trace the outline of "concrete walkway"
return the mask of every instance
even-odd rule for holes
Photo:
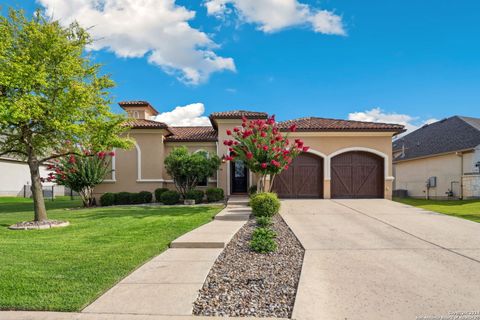
[[[250,211],[246,206],[246,199],[237,199],[228,205],[213,221],[190,232],[180,237],[171,243],[171,248],[145,264],[128,276],[83,310],[84,314],[100,314],[162,316],[191,316],[193,304],[211,268],[224,247],[248,219]]]
[[[293,313],[293,318],[300,320],[315,319],[390,319],[415,319],[420,316],[444,316],[456,311],[480,311],[480,224],[465,220],[434,213],[386,200],[288,200],[282,202],[281,214],[306,249],[305,258]]]

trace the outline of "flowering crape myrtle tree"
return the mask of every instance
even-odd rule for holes
[[[242,117],[242,125],[226,132],[233,139],[225,140],[224,144],[229,147],[229,154],[224,156],[224,160],[229,161],[240,160],[244,162],[251,172],[256,173],[259,177],[257,184],[257,192],[271,192],[275,177],[283,171],[288,169],[293,159],[302,152],[307,152],[310,148],[305,146],[302,140],[296,138],[293,142],[288,139],[288,133],[282,133],[277,126],[273,115],[266,120],[249,120],[245,117]],[[296,125],[289,126],[289,132],[296,132]],[[266,178],[270,176],[270,184],[268,190],[266,187]]]
[[[93,42],[88,33],[76,23],[64,27],[58,22],[44,17],[38,10],[32,18],[27,18],[22,11],[10,10],[8,16],[0,15],[0,156],[4,155],[24,160],[29,165],[34,212],[34,221],[40,223],[48,220],[43,196],[40,172],[40,167],[58,158],[66,157],[72,154],[81,154],[81,146],[95,152],[116,148],[129,148],[132,144],[131,140],[120,135],[127,130],[124,117],[110,113],[111,98],[108,91],[114,84],[108,75],[102,74],[99,65],[92,62],[85,48]]]
[[[110,165],[112,157],[114,157],[114,152],[100,152],[96,153],[91,151],[85,150],[82,155],[76,155],[72,154],[67,157],[55,159],[54,164],[50,164],[47,169],[52,170],[44,180],[66,186],[72,190],[79,193],[86,208],[95,205],[95,199],[93,195],[94,188],[104,180],[107,174],[113,172]]]

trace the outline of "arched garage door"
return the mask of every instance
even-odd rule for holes
[[[384,198],[384,159],[376,154],[366,152],[354,151],[340,154],[331,159],[331,194],[332,198]]]
[[[276,176],[274,183],[273,190],[282,198],[323,198],[323,158],[307,153],[302,153],[293,161],[288,170],[283,171],[282,173]]]

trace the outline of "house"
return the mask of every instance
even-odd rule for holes
[[[285,121],[278,124],[281,129],[287,131],[289,126],[296,124],[298,130],[290,135],[291,139],[301,138],[310,149],[296,158],[290,167],[275,179],[274,189],[281,197],[298,198],[391,198],[393,177],[392,166],[392,137],[405,130],[402,125],[329,119],[313,117]],[[104,183],[96,188],[97,193],[128,191],[133,192],[144,190],[151,191],[160,187],[174,188],[173,182],[164,170],[164,158],[174,147],[185,146],[192,152],[201,150],[221,156],[228,153],[228,147],[222,143],[228,138],[225,130],[240,126],[243,115],[249,119],[267,119],[267,114],[263,112],[239,110],[212,113],[209,118],[212,126],[204,127],[169,127],[167,124],[151,120],[159,113],[147,101],[128,101],[118,103],[128,113],[130,130],[128,134],[136,140],[135,147],[130,150],[118,150],[112,162],[113,172]],[[256,185],[255,176],[239,161],[223,163],[215,176],[211,178],[198,188],[217,187],[223,188],[227,195],[246,193],[249,186]]]
[[[409,196],[421,198],[431,198],[435,199],[450,198],[480,198],[480,119],[460,116],[453,116],[437,122],[427,125],[393,142],[395,189],[407,190]]]
[[[10,157],[0,157],[0,196],[10,196],[31,197],[31,192],[30,188],[31,182],[30,171],[28,165],[22,160]],[[64,195],[64,187],[56,185],[53,183],[45,183],[43,184],[45,195],[51,197],[53,191],[53,196]],[[49,172],[45,166],[40,166],[40,175],[45,178]]]

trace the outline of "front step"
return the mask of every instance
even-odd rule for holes
[[[244,224],[246,220],[226,220],[216,219],[211,222],[196,229],[174,240],[170,245],[171,248],[224,248],[236,233]]]

